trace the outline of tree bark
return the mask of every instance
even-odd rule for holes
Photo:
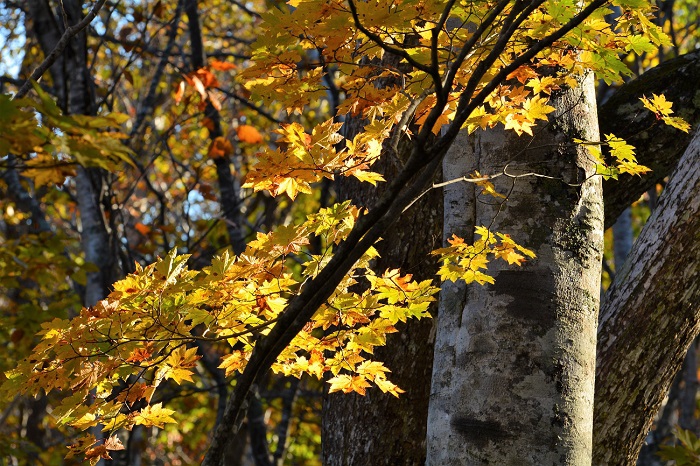
[[[634,463],[655,415],[675,375],[680,368],[688,347],[700,331],[700,185],[700,132],[696,133],[665,189],[658,206],[634,245],[628,260],[611,287],[601,310],[596,391],[594,465],[626,465]]]
[[[371,389],[366,396],[338,393],[330,395],[325,399],[323,413],[323,464],[327,466],[344,466],[368,464],[380,466],[423,465],[425,461],[426,422],[432,365],[432,346],[434,338],[434,321],[429,318],[419,321],[412,320],[398,327],[399,333],[388,335],[386,346],[375,349],[375,357],[391,369],[390,379],[407,392],[398,398]],[[433,279],[437,268],[429,253],[439,246],[442,228],[441,192],[433,189],[408,210],[377,246],[381,256],[376,262],[376,271],[399,267],[404,273],[412,273],[417,280]],[[352,200],[355,205],[369,207],[377,194],[377,187],[345,179],[339,182],[339,198]],[[392,161],[387,157],[382,159],[372,168],[380,171],[388,179],[395,175],[396,168]],[[435,313],[437,305],[430,311]]]
[[[603,231],[602,191],[597,177],[583,181],[595,171],[583,147],[565,148],[573,137],[596,140],[598,136],[593,79],[590,75],[579,89],[564,92],[553,100],[558,110],[547,127],[538,128],[534,140],[497,129],[478,133],[470,144],[454,147],[444,166],[445,172],[476,167],[481,173],[494,174],[507,169],[510,174],[540,173],[557,179],[531,176],[513,179],[501,177],[496,187],[510,195],[506,204],[468,194],[464,200],[445,196],[445,234],[468,232],[474,224],[511,234],[517,242],[532,248],[538,257],[518,268],[493,260],[487,270],[495,279],[495,286],[447,284],[441,294],[428,422],[428,465],[562,465],[591,465],[596,330]],[[455,211],[467,213],[455,219]]]

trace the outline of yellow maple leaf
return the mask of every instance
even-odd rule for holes
[[[648,99],[644,96],[640,98],[641,101],[645,107],[660,116],[667,116],[673,113],[672,106],[672,102],[667,101],[664,95],[660,95],[652,94],[652,98]]]
[[[385,393],[389,393],[394,396],[398,398],[400,393],[405,393],[405,391],[400,388],[396,385],[383,377],[379,376],[375,378],[374,382],[380,390]]]
[[[523,109],[525,110],[527,116],[533,121],[537,119],[547,120],[549,118],[546,116],[555,110],[554,106],[547,105],[548,99],[541,97],[537,96],[532,98],[525,101],[523,105]]]
[[[523,265],[521,264],[525,261],[525,257],[519,254],[513,249],[510,248],[498,249],[495,252],[495,257],[505,260],[510,264]]]
[[[162,403],[156,403],[156,404],[148,406],[140,411],[134,418],[134,423],[137,425],[143,425],[147,427],[154,426],[161,428],[163,428],[165,423],[176,423],[177,421],[170,416],[176,411],[162,407]]]

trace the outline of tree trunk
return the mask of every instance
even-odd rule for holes
[[[632,225],[632,216],[631,209],[627,207],[621,214],[613,226],[613,246],[615,271],[621,270],[631,250],[634,241]]]
[[[534,140],[499,130],[481,132],[462,147],[455,145],[443,168],[449,174],[474,167],[486,175],[505,171],[516,175],[534,172],[551,177],[498,178],[497,188],[510,196],[503,206],[498,199],[481,199],[467,193],[466,198],[446,197],[445,209],[445,234],[469,232],[474,224],[490,226],[492,230],[511,234],[517,242],[533,249],[538,257],[518,268],[493,260],[487,270],[495,279],[495,286],[447,284],[441,294],[428,422],[428,464],[443,466],[477,464],[519,465],[591,465],[596,330],[603,233],[602,192],[598,176],[584,181],[594,170],[584,148],[569,145],[573,137],[597,141],[598,133],[593,79],[590,75],[578,90],[566,91],[553,100],[558,110],[547,127],[538,128]],[[460,219],[453,216],[459,211],[465,213]]]
[[[654,417],[675,375],[680,368],[688,347],[700,331],[700,185],[700,131],[696,133],[664,191],[659,204],[634,245],[629,258],[610,289],[601,310],[596,391],[594,465],[625,465],[634,464]]]
[[[430,376],[432,368],[432,343],[434,336],[434,320],[424,319],[420,321],[410,320],[407,324],[398,326],[399,333],[388,335],[386,346],[375,349],[375,357],[391,369],[390,379],[405,391],[399,398],[370,389],[366,396],[338,393],[329,395],[324,402],[323,417],[323,465],[330,466],[371,465],[402,466],[423,465],[425,461],[425,445]],[[376,271],[400,267],[404,273],[412,273],[417,280],[433,279],[437,268],[428,253],[439,246],[442,228],[441,192],[432,190],[408,210],[377,246],[381,256],[376,263]],[[339,198],[344,199],[350,198],[357,206],[370,206],[377,195],[377,189],[366,183],[358,183],[345,178],[339,185]],[[372,168],[380,170],[388,181],[395,173],[395,165],[384,157]]]
[[[81,242],[86,262],[94,264],[97,269],[88,273],[83,302],[84,306],[92,306],[109,294],[109,288],[116,277],[114,256],[101,205],[103,200],[105,177],[106,173],[100,169],[79,167],[75,180],[77,201],[79,206],[81,225]],[[63,111],[72,114],[95,115],[93,86],[87,65],[87,53],[86,32],[82,31],[74,37],[59,59],[50,67],[54,92]],[[48,1],[32,0],[28,4],[35,34],[42,48],[44,55],[49,55],[63,32],[62,20],[57,19]],[[60,7],[64,9],[67,20],[70,25],[78,23],[83,17],[82,2],[75,0],[64,0]]]

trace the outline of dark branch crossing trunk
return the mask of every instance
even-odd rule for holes
[[[391,369],[390,379],[406,391],[398,399],[375,389],[368,391],[366,396],[339,393],[328,395],[324,402],[323,419],[323,463],[328,466],[347,466],[364,464],[381,465],[423,465],[425,461],[426,418],[428,409],[429,383],[432,366],[432,345],[435,323],[431,318],[419,321],[413,320],[399,326],[399,333],[388,335],[386,346],[376,348],[374,357]],[[433,190],[404,213],[393,228],[385,234],[377,246],[380,256],[374,268],[379,271],[398,267],[405,273],[412,273],[417,281],[434,278],[437,267],[429,252],[440,246],[442,231],[441,191]],[[338,181],[340,199],[351,199],[356,206],[370,206],[382,184],[376,187],[346,179]],[[387,155],[372,167],[385,175],[386,180],[396,175],[395,163]],[[437,309],[435,304],[430,312],[435,313]]]

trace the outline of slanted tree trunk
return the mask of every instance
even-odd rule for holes
[[[445,173],[459,175],[461,170],[476,168],[483,174],[507,173],[526,177],[498,179],[497,188],[510,196],[505,204],[466,193],[463,199],[445,196],[445,234],[469,232],[473,225],[485,225],[513,236],[516,241],[533,249],[538,257],[519,268],[494,260],[487,271],[496,279],[494,286],[447,284],[441,294],[428,421],[428,465],[496,464],[501,465],[591,465],[596,332],[603,233],[602,191],[599,178],[585,179],[595,171],[584,148],[568,145],[573,137],[597,141],[598,133],[593,77],[589,76],[578,90],[566,91],[552,100],[558,110],[547,127],[537,127],[535,140],[499,130],[481,132],[463,146],[455,145],[444,165]],[[525,175],[532,172],[554,178]],[[456,211],[465,214],[455,219]]]
[[[634,245],[629,258],[610,289],[601,310],[596,387],[595,438],[594,465],[633,465],[656,413],[693,340],[700,331],[700,213],[700,132],[696,132],[662,195],[660,202]]]
[[[642,74],[639,78],[624,85],[611,96],[599,110],[601,135],[612,133],[619,137],[625,138],[629,143],[637,148],[639,163],[650,167],[653,171],[643,176],[624,176],[617,180],[603,181],[605,201],[605,222],[606,228],[612,225],[623,211],[639,198],[642,194],[671,173],[690,141],[693,135],[681,132],[658,121],[653,113],[645,109],[639,99],[643,95],[662,94],[673,103],[673,110],[694,126],[700,119],[700,99],[697,92],[700,79],[700,50],[668,61]]]

